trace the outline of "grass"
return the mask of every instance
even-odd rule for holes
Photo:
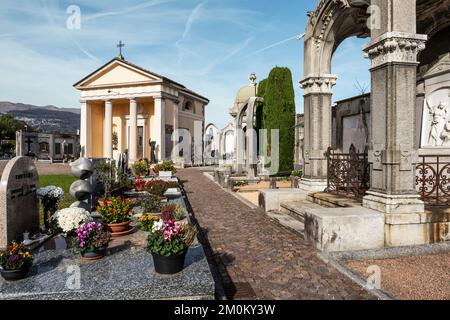
[[[69,208],[72,203],[77,200],[69,194],[69,190],[72,183],[78,179],[72,176],[58,175],[40,175],[39,178],[40,187],[44,187],[52,185],[60,187],[64,190],[65,195],[62,201],[60,202],[59,207],[60,209]],[[41,223],[43,223],[43,209],[42,204],[40,208],[41,216]]]

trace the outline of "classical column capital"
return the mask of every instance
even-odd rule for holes
[[[337,81],[337,76],[329,74],[330,75],[315,75],[306,77],[300,81],[300,86],[304,91],[304,95],[312,94],[316,93],[323,94],[332,94],[332,89]]]
[[[135,97],[133,97],[129,99],[131,103],[132,102],[136,102],[137,100],[137,98]]]
[[[364,52],[366,53],[367,57],[371,59],[372,63],[371,68],[376,68],[389,63],[418,64],[417,56],[423,49],[424,51],[427,39],[427,35],[405,33],[401,32],[388,32],[378,38],[373,40],[373,42],[364,48]]]

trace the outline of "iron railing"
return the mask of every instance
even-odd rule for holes
[[[434,155],[419,156],[420,161],[416,167],[416,187],[423,201],[428,205],[439,206],[441,205],[446,206],[450,205],[450,156]]]
[[[370,187],[370,167],[368,159],[368,150],[366,149],[364,153],[359,153],[356,149],[354,145],[351,145],[349,153],[337,153],[330,147],[326,153],[328,170],[327,179],[327,192],[337,194],[362,198],[369,189]]]

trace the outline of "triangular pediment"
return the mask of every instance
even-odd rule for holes
[[[163,79],[151,72],[119,59],[114,59],[74,85],[77,89],[94,88],[100,88],[134,85],[163,82]]]
[[[447,53],[438,60],[424,75],[424,77],[429,78],[429,77],[438,75],[446,72],[450,72],[450,53]]]

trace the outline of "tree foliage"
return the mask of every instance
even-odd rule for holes
[[[255,124],[255,128],[259,133],[259,130],[264,128],[263,119],[264,119],[263,108],[263,104],[259,102],[256,108],[256,112],[255,117],[256,117]],[[265,91],[267,84],[267,79],[263,79],[265,80],[260,81],[258,85],[257,96],[263,98],[264,98]]]
[[[263,121],[264,129],[267,129],[269,137],[268,145],[269,155],[271,149],[270,130],[279,129],[279,170],[282,172],[289,172],[293,170],[295,137],[295,118],[296,114],[295,101],[295,96],[291,71],[287,68],[276,67],[271,71],[267,80],[267,84],[263,87],[265,104],[263,111],[264,116]]]
[[[9,114],[5,114],[0,116],[0,140],[15,140],[16,138],[16,131],[23,130],[25,126],[26,125],[22,122],[17,120],[11,115]]]

